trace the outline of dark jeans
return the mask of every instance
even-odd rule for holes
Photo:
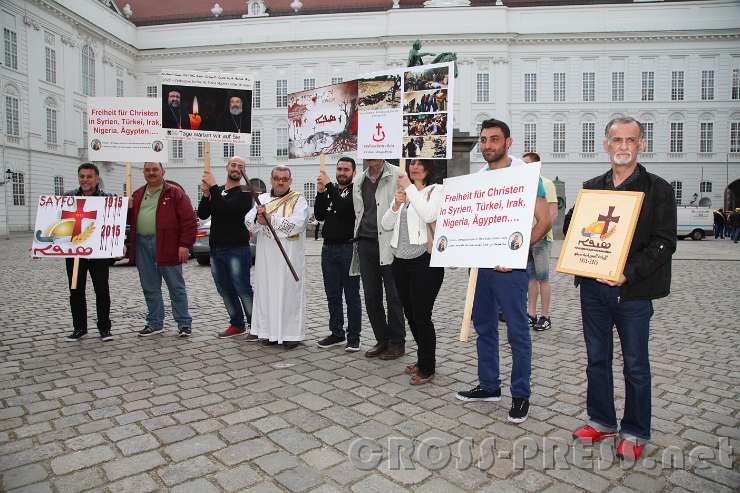
[[[98,329],[101,334],[111,331],[110,310],[109,273],[110,259],[80,259],[78,272],[77,287],[74,291],[70,287],[70,304],[74,331],[87,332],[87,327],[86,278],[89,271],[96,297],[97,325]],[[67,258],[66,263],[68,286],[71,286],[74,259]]]
[[[358,245],[358,251],[362,284],[365,297],[366,311],[376,339],[378,343],[393,344],[405,343],[405,329],[402,306],[397,290],[391,265],[380,265],[379,246],[377,241],[361,239]],[[387,317],[383,304],[383,290],[385,290],[386,300],[388,308]]]
[[[251,324],[253,297],[253,292],[250,280],[251,258],[251,252],[249,246],[230,248],[210,248],[211,270],[216,288],[223,300],[232,326],[239,328],[245,328],[245,319],[247,324]]]
[[[740,241],[740,227],[735,227],[733,230],[732,235],[732,239],[734,242],[738,242],[739,239]]]
[[[500,308],[505,316],[507,328],[507,336],[512,353],[511,392],[512,397],[529,399],[530,395],[531,357],[532,347],[527,314],[527,306],[528,278],[526,270],[514,270],[510,272],[499,272],[492,269],[479,268],[472,315],[474,327],[478,335],[477,344],[479,383],[482,388],[489,391],[500,389],[498,314]]]
[[[350,266],[353,254],[353,247],[351,243],[339,244],[323,244],[321,256],[321,265],[329,312],[329,328],[332,334],[339,337],[345,337],[342,297],[343,292],[347,307],[347,316],[348,322],[346,336],[348,343],[359,343],[361,328],[361,314],[360,281],[359,277],[349,275]]]
[[[617,421],[614,404],[614,391],[612,367],[613,351],[613,329],[615,325],[620,340],[624,364],[625,391],[626,395],[624,413],[620,428],[621,434],[643,440],[650,439],[651,405],[651,379],[648,347],[650,319],[653,313],[652,301],[648,300],[619,301],[619,287],[612,287],[590,279],[583,279],[580,284],[581,307],[584,335],[588,359],[587,368],[587,411],[590,419],[602,427],[616,431]]]
[[[723,224],[715,224],[714,227],[714,235],[715,239],[723,239],[725,234],[725,225]]]
[[[427,252],[414,259],[405,259],[395,258],[393,265],[393,273],[406,318],[413,336],[417,344],[417,365],[420,376],[428,376],[435,373],[436,363],[435,355],[436,349],[436,337],[434,325],[432,319],[432,310],[444,278],[444,268],[430,267],[430,256]]]

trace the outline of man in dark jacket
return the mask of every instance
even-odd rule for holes
[[[322,270],[330,317],[329,326],[331,334],[318,342],[318,347],[325,348],[345,343],[345,337],[342,298],[343,291],[347,307],[347,316],[348,320],[345,351],[355,352],[360,350],[361,311],[361,302],[359,290],[360,277],[350,275],[350,268],[353,252],[353,243],[355,215],[353,201],[353,180],[356,164],[352,158],[343,157],[338,160],[336,167],[337,184],[332,183],[326,172],[320,173],[317,182],[317,192],[314,209],[315,218],[319,221],[324,221],[323,232],[324,243],[322,249]]]
[[[253,301],[253,292],[250,280],[251,254],[249,243],[250,236],[243,219],[252,207],[252,198],[249,192],[241,188],[242,171],[246,163],[240,156],[234,156],[226,163],[227,179],[224,186],[217,186],[212,172],[206,171],[203,176],[201,187],[203,194],[198,209],[198,218],[203,219],[211,218],[211,222],[209,238],[211,269],[215,285],[224,302],[230,321],[228,328],[219,334],[220,339],[247,333],[251,320]],[[247,335],[247,341],[257,341],[257,336]]]
[[[637,162],[637,155],[645,148],[641,124],[632,118],[620,116],[607,123],[604,147],[611,159],[611,170],[583,184],[585,189],[637,191],[645,194],[623,274],[618,282],[596,279],[576,278],[576,284],[580,286],[581,309],[587,354],[587,410],[590,422],[573,433],[574,438],[594,442],[615,436],[619,429],[620,440],[615,453],[620,459],[638,460],[650,435],[651,409],[651,378],[648,348],[650,318],[653,313],[652,300],[667,296],[670,290],[671,270],[671,259],[676,247],[676,208],[672,188],[665,180],[649,172]],[[626,397],[624,415],[618,428],[614,404],[612,368],[613,326],[617,328],[623,353]]]
[[[163,333],[164,315],[164,307],[161,289],[162,278],[166,282],[170,295],[173,315],[181,337],[190,337],[192,320],[188,310],[188,300],[182,272],[182,264],[186,263],[189,257],[189,249],[195,241],[196,223],[190,199],[181,188],[165,182],[163,164],[156,162],[145,162],[144,167],[144,175],[147,185],[133,192],[128,219],[130,226],[131,246],[129,254],[130,260],[136,263],[142,288],[148,309],[145,328],[139,331],[139,336],[149,336],[154,334]]]
[[[101,340],[108,341],[113,339],[111,332],[109,278],[110,259],[90,259],[80,258],[76,290],[71,288],[74,259],[66,258],[66,268],[70,290],[70,304],[73,322],[73,333],[66,337],[66,341],[78,341],[87,334],[87,323],[86,284],[87,273],[89,271],[95,293],[96,299],[97,325]],[[111,196],[99,188],[99,171],[96,165],[92,163],[83,163],[78,168],[78,174],[79,188],[64,193],[65,196]]]

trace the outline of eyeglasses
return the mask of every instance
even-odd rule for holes
[[[285,183],[289,182],[291,178],[289,177],[272,177],[272,181],[281,182]]]

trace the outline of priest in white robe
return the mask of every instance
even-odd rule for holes
[[[308,203],[301,194],[290,190],[292,179],[290,168],[278,165],[271,172],[271,191],[260,195],[261,206],[256,206],[245,216],[245,223],[250,232],[256,235],[256,249],[253,310],[251,330],[265,345],[282,344],[287,350],[296,347],[305,337],[305,327],[306,297],[304,289],[305,259],[305,232],[308,220]],[[280,240],[299,278],[296,283],[267,225],[268,219]]]

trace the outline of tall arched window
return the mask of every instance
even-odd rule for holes
[[[85,96],[95,96],[95,54],[93,48],[89,45],[84,45],[82,48],[82,91]]]
[[[48,145],[55,145],[58,143],[57,120],[57,105],[53,98],[50,97],[45,100],[46,128],[46,140]]]

